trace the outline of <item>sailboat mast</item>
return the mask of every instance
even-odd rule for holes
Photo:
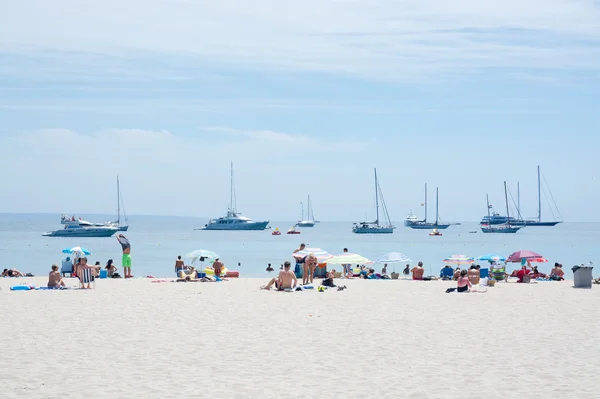
[[[314,221],[314,217],[311,216],[311,210],[310,195],[308,195],[307,198],[307,220],[312,221]]]
[[[233,214],[234,211],[233,200],[233,163],[231,160],[230,169],[230,210]]]
[[[424,205],[425,209],[424,222],[428,221],[427,220],[427,183],[425,183],[425,201]]]
[[[301,212],[302,217],[301,215],[301,221],[305,220],[304,219],[304,213],[303,202],[301,202],[302,214]]]
[[[506,181],[504,181],[504,182],[505,200],[507,216],[507,225],[510,226],[510,219],[508,201],[506,183]]]
[[[490,211],[489,196],[490,195],[486,194],[487,211],[488,219],[488,225],[491,226],[491,218]]]
[[[538,188],[538,222],[541,222],[541,189],[540,172],[540,168],[538,164],[537,168]]]
[[[375,184],[375,190],[376,210],[376,224],[379,225],[379,216],[378,209],[379,211],[378,192],[378,182],[377,177],[376,168],[374,168]]]
[[[119,177],[117,174],[117,194],[118,212],[117,224],[121,225],[120,224],[120,190],[119,181]]]
[[[438,205],[439,189],[440,188],[436,187],[436,218],[435,223],[437,226],[439,217],[438,212]]]

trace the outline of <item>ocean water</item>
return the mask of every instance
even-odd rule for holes
[[[292,260],[291,253],[302,243],[322,248],[333,254],[341,253],[344,247],[373,260],[387,252],[402,252],[409,256],[413,262],[424,261],[427,274],[438,274],[444,258],[456,253],[474,257],[489,253],[507,256],[514,251],[524,249],[536,251],[550,261],[539,265],[541,272],[549,272],[554,262],[562,263],[567,276],[572,277],[571,266],[592,261],[600,266],[600,248],[598,242],[600,223],[563,223],[553,227],[527,227],[515,234],[482,234],[476,221],[444,229],[442,237],[430,237],[427,230],[414,230],[403,226],[402,221],[396,222],[397,230],[392,235],[358,235],[351,232],[352,222],[322,222],[311,228],[303,228],[300,235],[286,235],[285,231],[295,222],[272,222],[270,226],[280,228],[284,233],[280,236],[272,236],[270,231],[195,231],[207,222],[206,218],[147,216],[129,216],[129,231],[124,233],[132,242],[132,272],[137,277],[149,275],[160,276],[173,276],[175,258],[197,249],[206,249],[216,252],[229,270],[239,270],[242,277],[267,277],[266,267],[270,262],[276,270],[286,260]],[[88,258],[91,262],[100,261],[103,266],[110,257],[120,266],[121,248],[115,238],[75,238],[43,237],[42,233],[60,228],[60,215],[38,214],[0,214],[0,265],[2,269],[9,267],[39,275],[47,274],[53,263],[60,265],[63,258],[62,249],[79,245],[93,252]],[[114,215],[81,215],[85,220],[96,221],[112,220]],[[595,276],[600,274],[599,266],[594,272]],[[396,270],[401,271],[403,265],[396,265]],[[389,265],[388,270],[393,272],[394,266]],[[479,231],[473,234],[468,231]]]

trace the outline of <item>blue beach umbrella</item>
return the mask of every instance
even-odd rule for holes
[[[88,250],[79,246],[75,246],[77,247],[67,248],[62,250],[62,253],[67,254],[71,254],[71,255],[75,254],[88,256],[92,253]]]
[[[475,259],[478,260],[486,261],[490,262],[495,261],[499,261],[503,262],[506,261],[506,258],[502,256],[493,254],[485,254]]]

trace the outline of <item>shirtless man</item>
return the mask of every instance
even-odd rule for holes
[[[412,279],[415,280],[423,280],[424,269],[423,266],[423,262],[418,262],[418,265],[416,266],[411,270],[412,274]]]
[[[480,281],[480,272],[475,265],[472,265],[468,271],[468,278],[471,284],[474,285],[478,285]]]
[[[65,285],[64,281],[63,281],[57,265],[52,265],[50,274],[49,275],[48,285],[47,283],[48,288],[54,288],[65,287]]]
[[[270,272],[274,271],[274,269],[269,262],[267,269],[266,267],[266,271],[270,273]],[[283,265],[282,268],[283,270]]]
[[[302,256],[296,256],[295,254],[305,249],[306,245],[302,242],[299,247],[293,252],[293,256],[296,262],[294,273],[299,276],[301,265],[305,264],[304,263],[304,257]],[[303,277],[304,279],[304,275],[303,273]]]
[[[564,280],[564,272],[562,269],[562,265],[556,262],[553,269],[551,270],[550,279],[551,280],[560,281]]]
[[[183,270],[185,265],[183,260],[181,258],[183,257],[179,256],[178,256],[176,261],[175,264],[175,270],[177,274],[179,269]]]
[[[215,275],[215,277],[220,277],[224,266],[225,265],[221,262],[220,261],[217,257],[213,263],[213,267]]]
[[[288,260],[284,264],[284,270],[280,271],[279,276],[276,278],[271,279],[269,283],[265,286],[261,287],[261,289],[269,290],[273,284],[275,287],[278,291],[282,291],[286,289],[294,289],[297,284],[297,279],[295,275],[291,270],[291,264]]]
[[[124,269],[124,278],[132,278],[131,271],[131,258],[130,254],[131,250],[131,246],[129,241],[122,233],[116,236],[118,241],[122,247],[122,265]]]
[[[317,259],[312,252],[306,258],[304,266],[303,279],[303,284],[313,283],[314,274],[317,266]]]

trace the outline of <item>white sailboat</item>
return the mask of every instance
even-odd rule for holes
[[[125,224],[121,225],[121,207],[122,199],[120,189],[119,177],[117,175],[117,220],[118,221],[114,222],[114,227],[115,227],[120,231],[127,231],[128,229],[128,220],[127,216],[125,212],[124,205],[123,208],[124,223]]]
[[[354,224],[353,228],[353,232],[357,234],[392,234],[395,228],[391,222],[383,197],[381,189],[378,182],[376,168],[374,168],[375,182],[375,190],[376,212],[376,220],[372,222],[368,222],[366,221]],[[383,209],[386,225],[380,225],[379,216],[379,206],[380,202]]]
[[[313,227],[316,223],[312,209],[310,198],[310,195],[308,195],[307,208],[307,218],[305,221],[304,216],[304,207],[302,202],[301,201],[302,212],[302,216],[301,220],[297,223],[297,226],[302,227]]]

